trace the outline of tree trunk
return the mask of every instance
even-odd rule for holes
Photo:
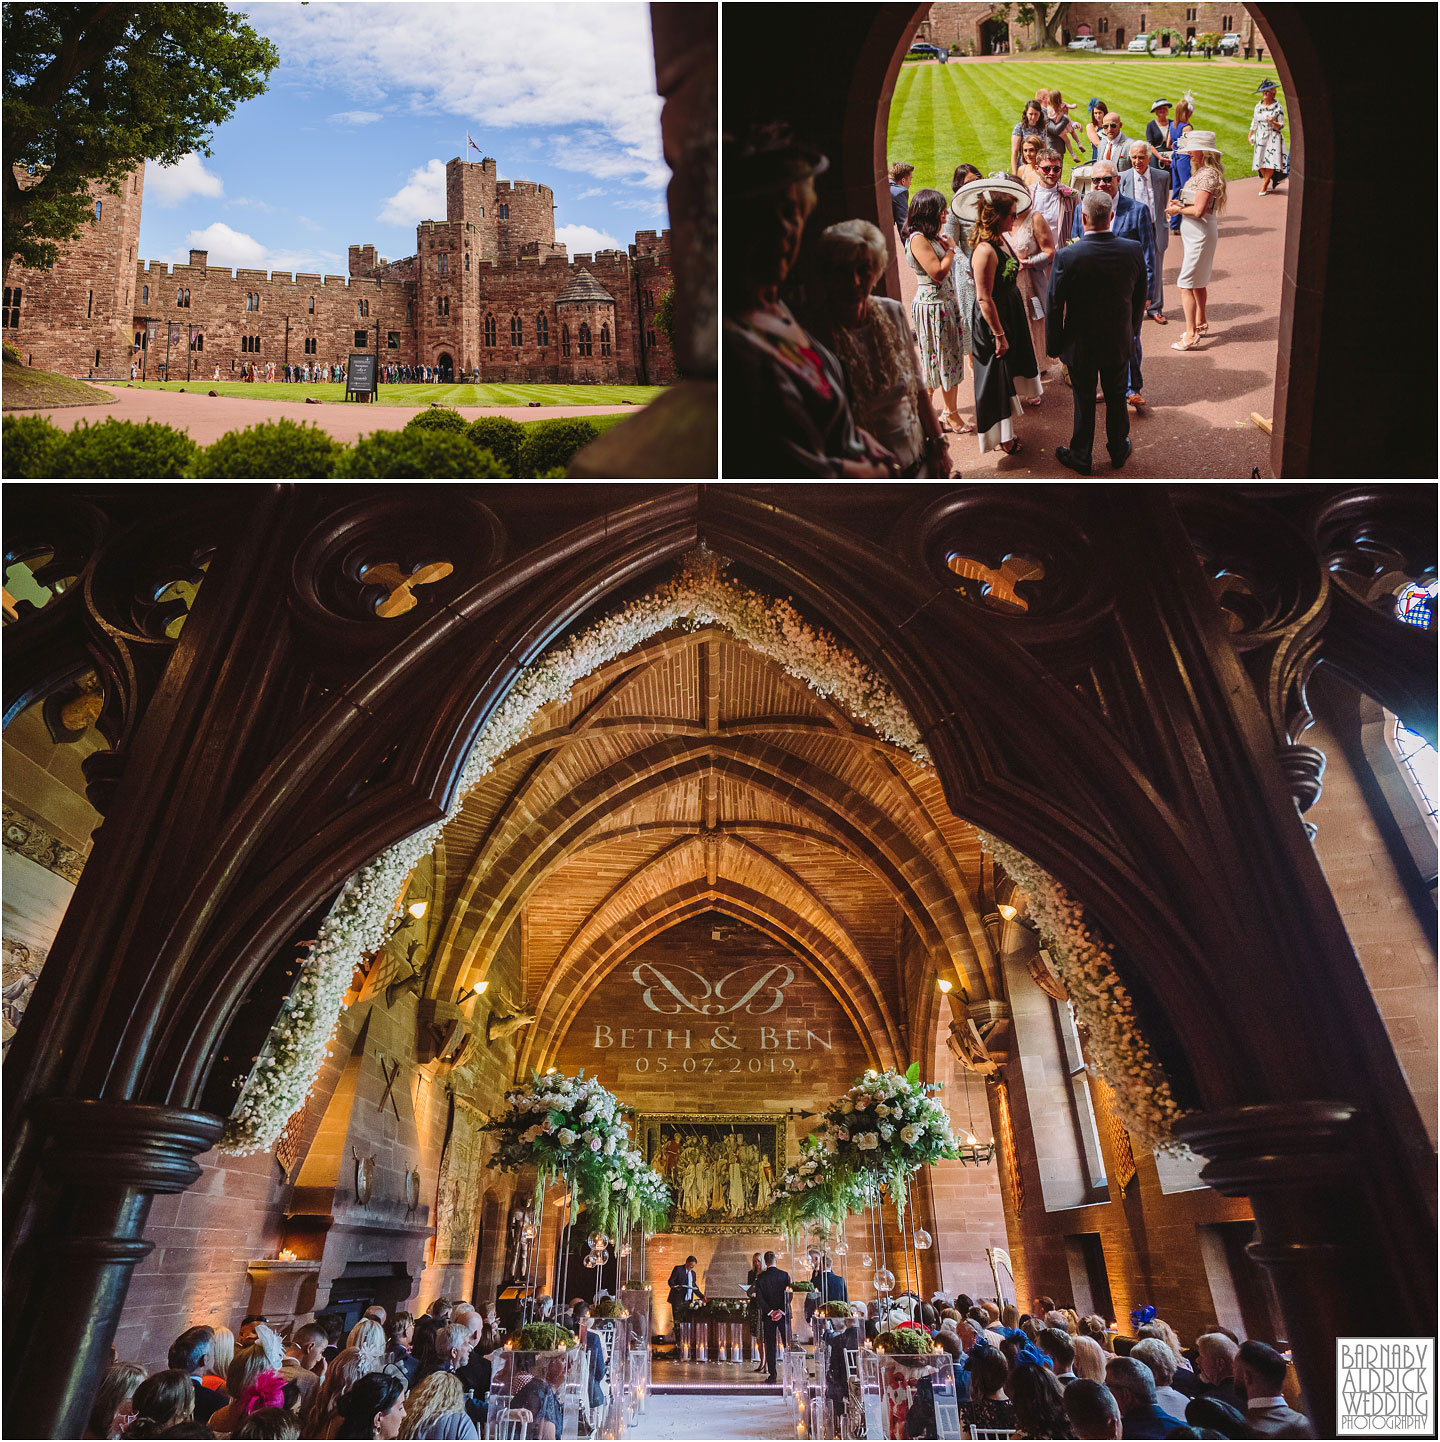
[[[1052,12],[1045,18],[1041,31],[1041,48],[1059,46],[1058,34],[1061,23],[1066,16],[1069,8],[1068,3],[1055,4]]]

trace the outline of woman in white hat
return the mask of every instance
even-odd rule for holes
[[[1192,129],[1183,136],[1176,148],[1191,159],[1192,176],[1178,196],[1170,200],[1165,213],[1180,217],[1184,259],[1176,284],[1180,290],[1187,328],[1180,340],[1171,347],[1182,352],[1196,348],[1208,328],[1206,309],[1209,282],[1218,241],[1218,216],[1226,204],[1226,182],[1215,132]]]
[[[969,238],[976,296],[972,313],[972,346],[978,439],[981,453],[998,448],[1013,456],[1023,448],[1012,423],[1023,415],[1022,398],[1037,398],[1044,395],[1024,305],[1017,283],[1021,262],[1006,238],[1019,216],[1032,208],[1032,198],[1022,185],[1007,177],[975,181],[958,191],[952,207],[958,218],[975,222]]]
[[[1267,78],[1256,88],[1262,97],[1254,109],[1248,140],[1254,147],[1254,167],[1263,180],[1259,195],[1273,194],[1278,183],[1274,178],[1277,173],[1283,177],[1289,168],[1283,132],[1285,117],[1283,108],[1277,100],[1276,83]]]

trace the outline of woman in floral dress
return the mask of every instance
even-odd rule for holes
[[[912,200],[906,227],[906,256],[917,277],[917,289],[911,308],[911,320],[920,348],[923,379],[928,391],[941,391],[945,424],[957,434],[968,429],[957,411],[958,389],[964,374],[959,311],[951,274],[955,258],[955,245],[940,232],[948,211],[943,195],[936,190],[922,190]]]
[[[1285,117],[1283,108],[1277,99],[1275,82],[1266,78],[1258,88],[1261,98],[1254,109],[1248,140],[1254,147],[1254,167],[1263,180],[1259,195],[1272,194],[1280,183],[1274,177],[1278,174],[1283,178],[1288,169],[1288,159],[1283,132]]]

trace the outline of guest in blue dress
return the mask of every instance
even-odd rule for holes
[[[1174,115],[1168,126],[1168,148],[1172,152],[1171,175],[1171,193],[1176,196],[1189,182],[1191,175],[1191,160],[1189,154],[1177,150],[1179,139],[1190,129],[1193,112],[1193,103],[1188,94],[1175,107]],[[1171,218],[1170,227],[1172,233],[1178,233],[1180,228],[1179,216]]]

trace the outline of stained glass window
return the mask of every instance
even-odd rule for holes
[[[1428,629],[1432,626],[1435,598],[1440,581],[1431,580],[1424,583],[1413,583],[1406,586],[1397,594],[1397,613],[1400,619],[1421,629]]]

